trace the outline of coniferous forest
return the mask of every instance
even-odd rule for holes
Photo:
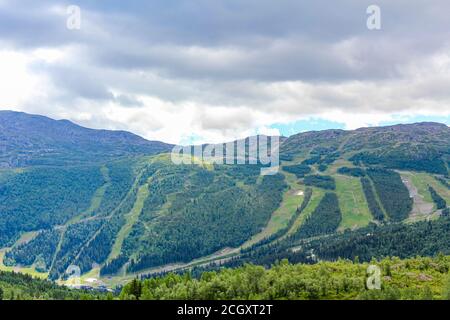
[[[396,127],[397,133],[393,137],[390,127],[349,131],[337,130],[302,133],[283,139],[280,148],[281,165],[274,174],[260,175],[264,163],[247,164],[210,162],[174,163],[163,145],[138,141],[131,154],[118,147],[107,157],[100,157],[93,145],[86,149],[87,157],[74,159],[70,152],[49,164],[36,153],[40,164],[0,169],[0,270],[5,270],[0,278],[2,299],[160,299],[175,298],[198,299],[399,299],[440,298],[444,297],[446,256],[450,254],[449,204],[450,198],[448,177],[437,164],[449,158],[442,148],[450,139],[448,128],[435,123]],[[394,280],[377,293],[366,290],[364,269],[373,259],[385,269],[388,278],[398,266],[391,261],[405,261],[396,275],[402,279],[402,272],[414,273],[428,263],[434,282],[421,287],[414,278],[408,291]],[[69,289],[72,269],[79,270],[84,289]],[[295,280],[295,286],[274,279],[285,279],[284,273]],[[12,270],[32,274],[40,279],[13,273]],[[389,157],[387,162],[374,161],[374,157]],[[378,154],[382,148],[390,155]],[[423,132],[417,136],[411,128]],[[336,279],[329,270],[337,270]]]

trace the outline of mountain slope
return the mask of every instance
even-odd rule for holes
[[[108,160],[123,156],[161,153],[171,150],[172,145],[154,141],[149,141],[131,133],[123,131],[98,130],[81,127],[67,120],[55,120],[42,116],[10,111],[0,111],[0,167],[20,167],[38,165],[59,165],[76,164]]]
[[[423,123],[397,125],[385,127],[363,128],[351,131],[337,130],[329,130],[303,133],[292,136],[282,144],[281,151],[285,158],[305,155],[324,156],[329,155],[338,158],[346,158],[354,162],[369,165],[381,165],[388,168],[397,169],[409,169],[447,175],[450,160],[450,128],[444,124],[423,122]]]
[[[207,300],[221,299],[238,300],[258,299],[265,300],[288,300],[292,299],[307,300],[339,300],[362,299],[387,300],[402,299],[406,300],[433,299],[450,299],[450,277],[447,272],[450,266],[450,257],[446,256],[432,258],[414,258],[403,260],[396,258],[379,260],[380,272],[383,278],[382,285],[378,291],[368,288],[369,277],[368,270],[370,263],[361,263],[343,260],[334,262],[321,262],[314,265],[296,264],[290,264],[285,261],[281,261],[269,268],[264,268],[260,266],[248,265],[232,270],[226,269],[208,273],[208,276],[200,277],[200,272],[194,272],[194,276],[178,275],[171,274],[166,276],[141,281],[134,279],[124,287],[120,296],[121,299],[162,300],[178,299]]]
[[[282,140],[280,172],[274,176],[260,176],[260,165],[226,165],[210,164],[174,165],[167,154],[154,154],[170,150],[170,145],[147,141],[129,133],[86,129],[66,121],[55,121],[44,117],[6,112],[2,114],[2,147],[9,152],[2,155],[8,168],[0,170],[0,245],[5,253],[0,265],[30,267],[50,275],[51,279],[64,278],[67,267],[74,264],[80,267],[82,272],[106,277],[177,268],[224,259],[238,258],[241,252],[252,252],[258,248],[286,241],[293,244],[313,238],[319,239],[349,229],[360,229],[374,223],[383,227],[393,224],[440,218],[450,201],[448,170],[450,151],[450,129],[443,124],[425,123],[353,130],[331,130],[302,133]],[[418,216],[414,210],[419,200],[430,209]]]

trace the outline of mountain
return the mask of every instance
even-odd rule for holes
[[[174,164],[168,152],[171,146],[163,143],[147,141],[130,133],[87,129],[66,121],[56,121],[43,117],[3,111],[0,116],[4,169],[0,170],[0,249],[0,269],[17,268],[37,272],[52,279],[66,280],[68,266],[77,265],[83,273],[94,274],[112,286],[132,278],[138,273],[158,273],[189,268],[213,268],[215,263],[234,266],[249,262],[268,265],[282,258],[311,263],[318,259],[354,258],[352,251],[366,260],[371,258],[364,251],[378,257],[393,255],[407,257],[419,254],[433,255],[439,252],[450,254],[448,213],[450,201],[450,180],[448,174],[450,156],[450,127],[436,123],[423,123],[351,130],[328,130],[302,133],[281,139],[279,173],[261,177],[261,164],[229,165],[208,163]],[[422,249],[417,245],[420,239],[427,247]]]
[[[0,167],[20,167],[38,165],[70,165],[96,161],[103,161],[123,156],[153,154],[170,151],[173,146],[169,144],[156,141],[149,141],[131,133],[124,131],[97,130],[85,128],[66,120],[55,120],[42,116],[10,111],[0,111]]]
[[[353,158],[369,165],[374,164],[381,164],[387,167],[398,169],[416,169],[441,174],[447,174],[447,164],[450,160],[450,128],[444,124],[424,122],[425,123],[405,124],[383,127],[363,128],[351,131],[337,130],[329,130],[303,133],[292,136],[282,145],[282,153],[286,158],[295,155],[304,155],[309,152],[313,154],[337,154],[341,157]]]

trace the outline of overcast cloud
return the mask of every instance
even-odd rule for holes
[[[381,124],[400,117],[405,120],[431,117],[448,121],[450,109],[450,2],[446,0],[388,0],[378,1],[352,0],[335,1],[267,0],[238,0],[70,1],[20,1],[0,0],[0,109],[11,109],[69,119],[88,127],[130,130],[147,138],[176,143],[223,141],[256,133],[275,134],[274,124],[288,126],[300,120],[311,119],[342,123],[347,128]],[[381,30],[368,30],[366,8],[375,3],[381,8]],[[68,30],[66,26],[68,5],[78,5],[81,10],[81,30]]]

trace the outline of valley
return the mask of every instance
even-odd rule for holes
[[[262,165],[190,164],[173,165],[163,143],[149,142],[124,134],[102,132],[101,144],[107,140],[105,155],[92,154],[84,159],[74,158],[72,151],[61,151],[61,155],[50,155],[44,162],[41,151],[34,152],[26,162],[9,159],[0,174],[0,270],[21,272],[67,284],[72,283],[66,271],[69,266],[79,266],[82,281],[97,279],[97,285],[112,287],[126,284],[138,275],[157,275],[174,272],[216,269],[222,266],[237,267],[249,262],[268,266],[285,257],[295,262],[314,263],[318,261],[339,258],[348,258],[347,237],[357,239],[380,257],[395,255],[407,257],[415,251],[394,246],[382,251],[375,242],[367,244],[362,234],[378,233],[381,240],[389,236],[386,230],[410,228],[412,235],[422,233],[425,223],[435,223],[435,230],[445,230],[450,200],[448,169],[450,158],[450,130],[447,126],[433,123],[359,129],[353,131],[333,130],[301,133],[282,140],[280,152],[281,163],[279,172],[271,176],[260,176]],[[450,246],[441,243],[422,251],[427,255],[450,254]],[[88,144],[77,146],[93,153],[99,141]],[[53,123],[48,119],[32,118],[25,123],[44,121],[48,126]],[[84,136],[83,128],[73,127],[75,131]],[[63,122],[64,131],[73,125]],[[123,147],[124,136],[131,145]],[[16,121],[23,121],[24,114],[19,114]],[[123,148],[135,151],[124,154]],[[57,121],[56,131],[62,124]],[[353,255],[360,251],[352,248]],[[64,148],[71,148],[68,141]]]

